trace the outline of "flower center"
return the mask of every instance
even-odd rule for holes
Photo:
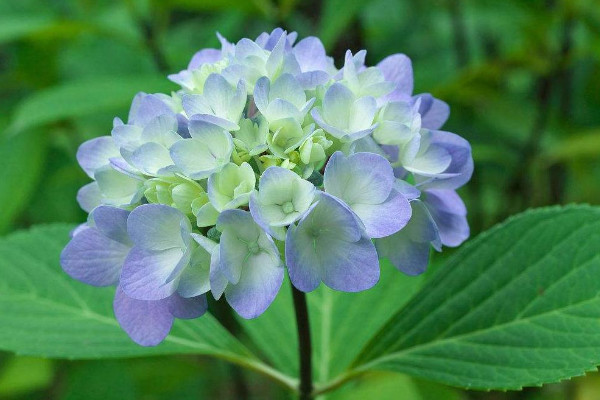
[[[294,208],[294,207],[291,201],[285,202],[287,203],[282,204],[282,209],[285,214],[289,214],[295,211]]]
[[[257,254],[260,250],[260,248],[257,242],[252,242],[254,243],[250,243],[246,246],[248,246],[248,251],[252,254]]]

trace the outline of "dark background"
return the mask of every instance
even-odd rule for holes
[[[453,111],[445,129],[462,135],[472,143],[476,168],[474,178],[460,193],[467,204],[473,235],[526,208],[576,202],[599,204],[600,194],[600,2],[592,0],[369,0],[308,0],[169,0],[0,0],[0,235],[36,224],[55,222],[81,222],[86,217],[74,201],[77,189],[89,180],[76,164],[75,153],[80,143],[92,137],[110,134],[113,116],[126,117],[133,93],[176,90],[164,75],[184,69],[194,52],[204,47],[217,47],[216,30],[233,42],[279,26],[299,32],[299,37],[318,35],[339,65],[345,50],[368,49],[367,62],[373,65],[387,55],[402,51],[413,59],[416,92],[430,92],[449,103]],[[17,357],[0,352],[0,399],[121,399],[222,399],[284,397],[277,387],[262,378],[208,358],[172,357],[96,362],[70,362]],[[401,392],[408,399],[553,399],[600,400],[600,378],[594,374],[568,382],[515,393],[484,393],[449,391],[427,382],[409,380],[398,375],[382,374],[369,385],[373,399],[397,399]],[[351,398],[340,393],[334,398]],[[438,261],[452,252],[447,250]]]

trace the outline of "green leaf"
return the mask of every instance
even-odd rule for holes
[[[167,92],[175,86],[164,77],[155,75],[143,76],[134,76],[107,77],[73,81],[37,92],[28,97],[17,106],[9,131],[16,133],[37,126],[70,118],[84,116],[101,112],[118,111],[127,107],[136,93],[141,91],[150,92]]]
[[[346,369],[371,336],[386,322],[392,313],[400,308],[420,287],[423,277],[409,277],[399,272],[389,262],[383,261],[381,270],[382,274],[379,283],[372,289],[358,293],[348,293],[335,291],[323,285],[313,292],[307,294],[312,337],[314,378],[317,383],[324,383]],[[289,280],[286,279],[275,301],[263,315],[253,320],[240,320],[246,332],[275,367],[288,374],[296,377],[298,369],[297,340],[296,324]]]
[[[41,31],[53,25],[54,21],[49,16],[35,15],[7,15],[0,17],[0,43],[16,40],[28,35]]]
[[[364,349],[354,364],[354,372],[376,369],[388,369],[461,387],[480,389],[518,389],[524,386],[534,386],[566,379],[593,370],[600,362],[600,254],[600,210],[587,206],[572,206],[565,208],[557,207],[530,211],[513,218],[477,238],[459,250],[431,281],[399,312],[386,324]]]
[[[44,170],[44,164],[47,147],[46,138],[38,134],[13,137],[0,137],[0,159],[2,163],[0,170],[0,233],[4,233],[28,204],[32,195],[38,187],[39,181]]]
[[[0,240],[0,327],[0,349],[26,355],[75,359],[91,359],[172,354],[198,354],[215,356],[263,373],[288,386],[293,386],[293,380],[271,369],[259,361],[210,314],[194,320],[176,320],[170,335],[157,347],[143,347],[136,344],[121,330],[113,315],[112,306],[114,288],[98,288],[85,285],[67,276],[61,269],[58,262],[60,252],[68,240],[72,226],[55,224],[33,228],[29,231],[19,232]]]

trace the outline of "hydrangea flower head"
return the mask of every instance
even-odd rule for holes
[[[309,293],[322,283],[334,290],[354,292],[371,288],[380,280],[379,259],[388,258],[400,271],[412,275],[425,271],[431,247],[457,246],[469,236],[465,207],[455,190],[468,181],[474,168],[469,143],[455,134],[440,130],[450,113],[447,104],[427,94],[414,95],[411,60],[403,54],[392,55],[371,68],[365,65],[366,51],[348,52],[338,70],[317,37],[308,37],[296,43],[297,34],[278,30],[232,44],[218,34],[222,48],[199,50],[185,70],[168,77],[182,88],[170,95],[139,93],[133,100],[127,123],[115,118],[111,134],[82,143],[76,157],[93,182],[83,187],[77,197],[82,208],[90,213],[87,223],[75,230],[60,259],[64,270],[76,279],[94,286],[117,286],[114,307],[117,320],[134,341],[143,345],[156,345],[166,337],[175,318],[197,318],[207,311],[206,295],[224,299],[244,318],[255,318],[264,312],[276,297],[287,272],[294,287]]]

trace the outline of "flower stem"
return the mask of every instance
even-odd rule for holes
[[[300,366],[299,399],[302,400],[313,400],[312,363],[312,351],[308,311],[305,293],[300,291],[292,286],[292,293],[297,325],[298,339],[298,346]]]

